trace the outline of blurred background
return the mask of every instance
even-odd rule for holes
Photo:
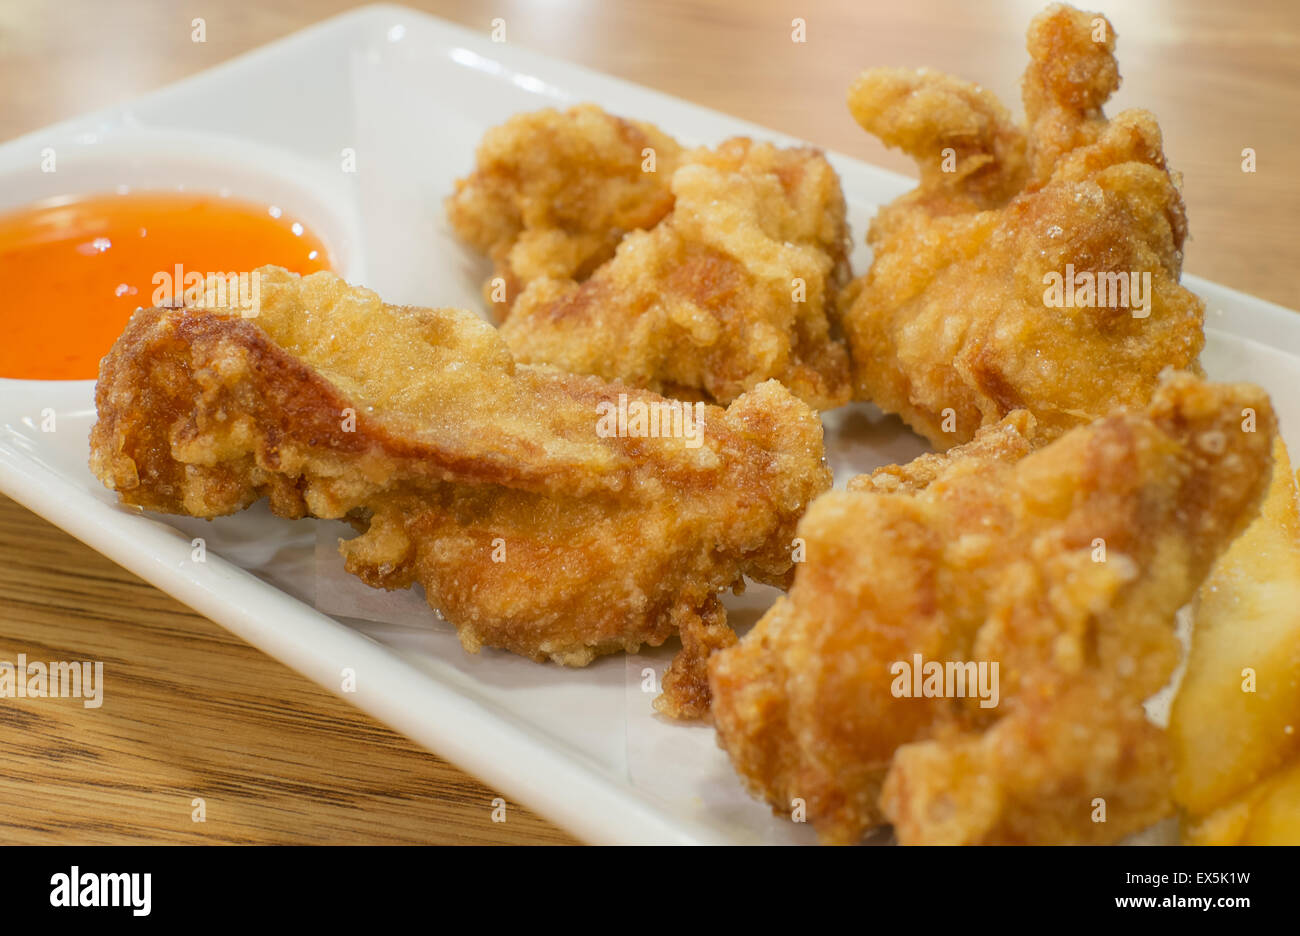
[[[591,67],[900,171],[912,172],[910,163],[857,128],[844,108],[845,89],[860,69],[879,64],[934,67],[987,86],[1019,112],[1018,79],[1025,63],[1024,34],[1029,19],[1046,4],[1030,0],[544,0],[414,0],[405,4],[488,33],[494,17],[507,20],[507,41]],[[1185,270],[1294,308],[1300,308],[1300,240],[1293,229],[1300,212],[1300,4],[1293,0],[1108,0],[1083,5],[1107,14],[1116,29],[1123,84],[1109,111],[1142,106],[1158,115],[1172,166],[1183,172],[1191,227]],[[0,106],[0,139],[157,88],[357,5],[343,0],[200,0],[185,4],[159,0],[6,0],[0,7],[0,78],[11,91]],[[791,42],[791,21],[798,16],[807,22],[807,43]],[[1241,173],[1241,149],[1256,149],[1258,172]],[[191,18],[206,19],[206,43],[192,43]]]

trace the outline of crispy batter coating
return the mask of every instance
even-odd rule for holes
[[[724,410],[699,404],[699,446],[692,447],[682,404],[590,378],[516,364],[494,329],[469,312],[392,306],[326,272],[305,277],[263,268],[260,306],[254,319],[201,307],[139,311],[101,365],[91,459],[92,471],[126,503],[160,511],[211,517],[238,511],[264,496],[281,517],[349,518],[364,533],[340,544],[348,569],[370,585],[392,589],[420,583],[472,653],[484,645],[570,665],[584,665],[601,653],[657,644],[701,618],[713,626],[725,620],[716,594],[748,577],[781,585],[790,575],[793,530],[808,501],[830,486],[818,416],[774,381],[762,384]],[[600,434],[601,404],[618,406],[621,395],[633,417],[641,404],[659,406],[660,438]],[[700,686],[682,678],[680,711],[698,707]],[[708,650],[693,640],[677,672],[691,671],[690,653]]]
[[[958,457],[964,465],[975,466],[987,461],[1014,462],[1034,450],[1036,441],[1041,441],[1032,415],[1023,409],[1012,412],[995,426],[982,429],[972,441],[943,453],[926,453],[903,465],[888,465],[848,480],[846,487],[849,491],[878,492],[882,493],[901,492],[915,493],[927,487],[940,476],[948,473]]]
[[[1147,111],[1126,111],[1107,123],[1100,106],[1118,84],[1113,32],[1105,18],[1057,5],[1036,17],[1029,30],[1030,63],[1023,84],[1029,135],[1011,123],[1005,111],[986,90],[934,72],[878,69],[865,73],[850,90],[850,109],[865,129],[914,156],[921,170],[920,186],[879,211],[868,233],[874,264],[841,297],[859,395],[902,418],[941,450],[959,444],[1018,407],[1033,412],[1040,432],[1049,438],[1121,406],[1143,406],[1165,367],[1194,370],[1203,344],[1203,302],[1179,284],[1186,220],[1177,177],[1166,167],[1158,124]]]
[[[851,392],[848,354],[835,322],[836,296],[848,280],[846,210],[837,174],[819,151],[806,148],[783,149],[737,137],[716,148],[690,152],[672,178],[675,209],[653,229],[627,234],[613,257],[583,282],[561,278],[538,278],[515,303],[501,331],[519,361],[552,364],[568,371],[595,375],[670,394],[727,403],[767,379],[777,378],[812,407],[829,408],[847,402]]]
[[[1032,156],[1031,177],[1036,184],[1049,180],[1057,163],[1070,151],[1096,143],[1108,125],[1101,108],[1119,87],[1121,79],[1114,54],[1116,34],[1107,18],[1058,4],[1051,6],[1032,20],[1027,33],[1027,48],[1031,60],[1022,79],[1022,97],[1029,126]]]
[[[680,719],[698,719],[708,715],[711,701],[708,677],[708,661],[714,652],[737,644],[737,636],[726,620],[725,608],[719,603],[705,613],[690,615],[681,621],[678,629],[682,647],[664,674],[662,692],[654,701],[654,707],[663,714]]]
[[[853,118],[887,145],[916,156],[921,178],[919,186],[880,211],[873,228],[877,236],[892,217],[905,216],[904,208],[932,217],[1000,208],[1026,184],[1028,170],[1025,133],[991,92],[961,80],[925,69],[874,68],[860,75],[849,89],[848,105]],[[951,149],[950,162],[941,158]]]
[[[890,822],[902,843],[1057,843],[1114,841],[1151,824],[1170,812],[1170,755],[1165,732],[1147,720],[1142,703],[1168,682],[1179,658],[1174,612],[1190,599],[1215,558],[1250,520],[1268,483],[1275,422],[1267,396],[1253,385],[1208,385],[1190,374],[1167,377],[1146,410],[1122,410],[1031,452],[1033,427],[1020,413],[982,432],[972,444],[926,460],[914,471],[885,471],[817,499],[797,529],[808,550],[792,588],[741,642],[710,660],[713,712],[721,743],[747,785],[784,814],[799,797],[824,841],[851,843],[877,823]],[[998,704],[985,708],[973,692],[930,698],[896,697],[898,666],[919,654],[924,661],[998,663]],[[1257,413],[1256,431],[1242,431],[1243,410]],[[1106,822],[1092,821],[1098,796],[1106,801]]]
[[[652,227],[671,210],[673,201],[669,183],[682,151],[675,141],[650,124],[615,117],[588,103],[562,111],[551,109],[517,115],[487,132],[479,145],[474,172],[458,182],[446,205],[450,223],[460,237],[492,258],[495,277],[504,278],[504,300],[494,303],[491,280],[484,287],[485,296],[501,318],[529,281],[545,276],[582,280],[610,257],[627,231]],[[654,151],[654,171],[647,171],[647,148]]]

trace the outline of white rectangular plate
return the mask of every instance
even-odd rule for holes
[[[356,671],[356,690],[342,697],[588,841],[626,843],[810,842],[810,830],[776,817],[746,795],[707,727],[672,724],[654,715],[642,683],[646,666],[661,674],[671,650],[603,659],[582,671],[537,664],[495,650],[469,656],[418,594],[376,593],[343,573],[333,542],[347,528],[318,521],[284,522],[261,507],[210,523],[122,509],[87,470],[87,434],[94,417],[91,381],[47,382],[0,380],[0,490],[145,579],[331,691],[341,692],[343,668]],[[615,113],[648,120],[692,145],[743,134],[790,144],[784,136],[627,83],[520,49],[401,7],[377,6],[353,11],[146,97],[39,131],[0,146],[0,211],[48,195],[110,190],[118,185],[218,190],[283,205],[322,235],[343,274],[394,302],[479,309],[484,262],[463,249],[447,230],[441,202],[470,164],[483,131],[520,111],[590,100]],[[1187,276],[1209,305],[1206,369],[1214,379],[1252,379],[1273,393],[1288,441],[1300,451],[1300,319],[1290,310]],[[853,473],[912,457],[923,449],[916,438],[870,406],[854,405],[827,415],[827,445],[839,485]],[[905,178],[834,154],[858,242],[875,207],[911,187]],[[730,604],[735,622],[747,626],[771,600],[772,590],[757,588]],[[58,173],[40,173],[40,152],[48,146],[59,152]],[[202,535],[208,544],[207,562],[191,562],[191,537]],[[342,172],[344,149],[355,151],[356,173]],[[41,414],[56,412],[56,432],[43,432]],[[854,268],[864,270],[868,255],[858,248]]]

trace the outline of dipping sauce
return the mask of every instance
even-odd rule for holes
[[[247,273],[269,263],[303,274],[331,268],[323,243],[279,208],[210,194],[134,192],[46,201],[0,216],[0,377],[26,379],[94,379],[100,362],[137,308],[155,305],[155,294],[181,302],[185,284],[174,281],[178,264],[185,274]]]

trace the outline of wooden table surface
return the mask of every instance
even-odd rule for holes
[[[112,674],[112,704],[92,711],[73,701],[2,700],[0,713],[0,842],[563,843],[573,839],[513,802],[504,823],[491,822],[493,791],[222,630],[7,499],[0,497],[0,659],[101,660]],[[1025,25],[1041,4],[1027,0],[801,0],[533,0],[415,2],[407,4],[487,32],[494,17],[506,19],[508,41],[622,77],[891,168],[911,171],[908,162],[859,130],[844,111],[845,88],[858,70],[872,64],[929,65],[981,82],[1017,107]],[[1300,246],[1294,228],[1300,209],[1300,6],[1293,0],[1099,2],[1116,27],[1123,84],[1112,109],[1143,106],[1159,115],[1171,164],[1182,171],[1192,231],[1184,269],[1290,307],[1300,308]],[[8,0],[0,9],[0,140],[152,90],[355,5],[341,0],[212,0],[186,5],[163,0]],[[191,17],[206,18],[207,42],[190,42]],[[791,42],[791,19],[805,19],[807,42]],[[1241,150],[1256,152],[1257,172],[1241,172]],[[194,798],[204,799],[205,822],[193,822]]]

